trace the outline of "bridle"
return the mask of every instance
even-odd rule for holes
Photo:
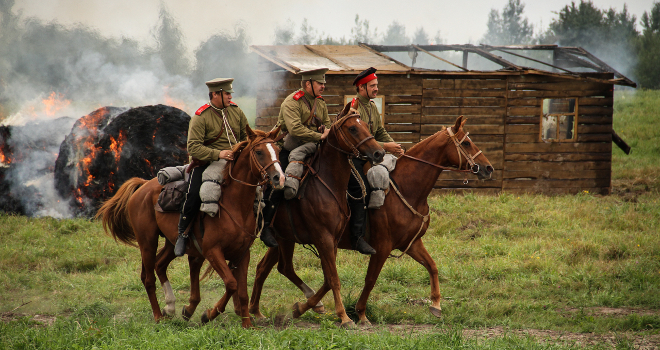
[[[475,163],[475,158],[483,152],[481,150],[473,155],[469,154],[462,145],[462,144],[468,136],[469,132],[465,132],[463,138],[459,141],[456,135],[452,132],[451,127],[446,129],[448,134],[456,146],[459,157],[459,164],[458,169],[461,169],[462,165],[462,156],[466,158],[468,164],[470,169],[473,174],[477,174],[480,169],[479,165]]]
[[[262,180],[256,184],[251,184],[247,182],[234,178],[232,174],[232,167],[235,162],[228,163],[229,168],[228,173],[231,179],[243,185],[255,187],[263,185],[269,180],[268,177],[267,169],[275,164],[280,164],[280,160],[273,160],[265,166],[261,166],[257,159],[255,154],[255,150],[256,146],[267,143],[273,144],[275,142],[269,138],[265,138],[258,141],[254,142],[249,145],[250,159],[250,169],[253,174],[258,178],[260,177],[255,173],[254,168],[256,168]],[[245,151],[245,148],[239,152],[241,153]],[[240,154],[236,155],[237,160]]]
[[[345,122],[351,118],[359,118],[359,114],[353,113],[343,117],[335,122],[331,127],[334,131],[336,138],[349,148],[350,148],[350,152],[346,151],[343,149],[334,145],[326,138],[328,145],[340,152],[356,158],[360,158],[360,152],[358,149],[362,144],[374,138],[374,136],[370,135],[366,137],[354,145],[350,142],[343,130],[342,127]]]

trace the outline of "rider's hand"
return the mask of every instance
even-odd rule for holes
[[[323,139],[327,138],[328,135],[330,131],[330,129],[328,128],[324,130],[321,136],[321,140],[325,140]]]
[[[233,160],[233,152],[229,150],[222,150],[219,155],[219,159],[232,160]]]
[[[383,146],[384,150],[398,157],[402,156],[404,153],[404,151],[400,144],[399,144],[395,142],[388,142],[383,144]]]

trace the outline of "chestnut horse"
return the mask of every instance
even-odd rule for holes
[[[441,298],[436,264],[426,249],[421,239],[430,224],[428,197],[442,171],[455,169],[474,172],[480,179],[489,178],[494,170],[488,160],[474,144],[463,130],[464,120],[461,115],[452,128],[441,130],[413,147],[397,160],[396,168],[390,175],[397,189],[391,186],[383,206],[379,209],[369,211],[370,234],[369,243],[378,253],[371,255],[362,293],[355,307],[359,317],[359,324],[369,325],[369,321],[365,315],[367,299],[374,286],[384,264],[393,250],[397,249],[407,254],[426,268],[430,276],[431,292],[430,312],[438,318],[441,314],[440,302]],[[251,299],[249,311],[258,318],[263,318],[259,305],[261,291],[264,283],[274,265],[278,264],[278,270],[298,287],[308,297],[311,289],[297,276],[293,268],[294,241],[281,240],[278,248],[270,248],[258,264]],[[340,242],[339,248],[351,249],[347,231]],[[315,305],[316,299],[309,298],[308,304]]]
[[[256,186],[270,181],[273,186],[282,187],[284,176],[273,144],[279,128],[267,133],[247,128],[248,140],[237,144],[233,149],[235,160],[226,164],[222,196],[219,202],[220,211],[216,217],[203,216],[204,232],[200,229],[199,217],[192,223],[190,231],[191,239],[187,249],[190,265],[191,287],[190,305],[184,308],[184,317],[190,317],[199,303],[199,274],[203,260],[208,259],[212,268],[220,275],[224,282],[226,299],[237,293],[239,301],[243,327],[250,327],[251,323],[248,311],[247,274],[250,256],[249,249],[256,237],[254,233],[256,224],[253,208]],[[161,213],[154,209],[162,187],[155,178],[148,181],[140,178],[132,178],[123,184],[115,195],[101,206],[96,216],[101,218],[105,231],[112,235],[115,239],[130,245],[138,245],[142,258],[141,278],[150,301],[155,321],[163,319],[163,311],[169,316],[173,315],[175,298],[166,274],[167,264],[174,259],[173,244],[177,238],[178,213]],[[157,301],[154,269],[158,260],[159,265],[165,267],[157,272],[165,293],[166,307],[162,312]],[[203,322],[214,319],[220,313],[216,306],[227,304],[222,298],[213,309],[207,311],[202,318]],[[166,238],[165,247],[157,254],[159,235]],[[196,243],[201,247],[201,253],[196,247]],[[229,265],[235,266],[233,272]]]
[[[273,221],[278,245],[293,248],[295,243],[313,244],[318,251],[324,275],[324,284],[316,294],[309,286],[305,294],[309,297],[307,303],[296,303],[293,307],[294,317],[298,317],[310,308],[316,309],[316,305],[323,305],[319,302],[329,290],[333,291],[336,312],[340,319],[344,328],[355,325],[346,314],[340,295],[340,283],[336,267],[336,254],[339,241],[347,225],[350,214],[345,196],[351,169],[348,162],[351,157],[364,156],[376,163],[381,162],[385,152],[377,143],[369,131],[368,126],[361,121],[358,114],[348,110],[348,104],[343,113],[348,115],[340,118],[333,124],[326,140],[321,142],[311,165],[306,183],[302,184],[299,195],[303,198],[288,200],[280,205]],[[216,307],[223,311],[229,298],[225,295],[220,299],[226,303]],[[237,303],[234,297],[235,308]]]

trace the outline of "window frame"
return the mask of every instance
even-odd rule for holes
[[[542,98],[541,103],[540,110],[539,139],[540,142],[577,142],[577,129],[578,123],[579,97],[561,97],[559,98]],[[575,100],[575,104],[573,113],[566,113],[562,112],[556,113],[548,113],[547,116],[554,118],[556,126],[556,138],[552,139],[544,138],[544,120],[546,116],[544,113],[544,105],[545,101],[558,100],[571,100],[571,99]],[[573,116],[573,131],[572,138],[561,138],[561,131],[559,118],[562,116]]]

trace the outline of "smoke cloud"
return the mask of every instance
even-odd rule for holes
[[[12,12],[15,0],[0,0],[0,75],[0,125],[9,132],[0,135],[0,145],[6,144],[5,148],[24,152],[20,159],[14,157],[14,163],[1,163],[0,188],[8,186],[13,198],[18,198],[23,212],[33,215],[68,217],[72,212],[56,191],[52,174],[59,147],[77,119],[103,106],[132,107],[161,104],[177,107],[190,113],[208,100],[205,81],[219,77],[234,77],[237,81],[235,88],[238,95],[254,94],[256,87],[248,82],[255,77],[256,59],[248,55],[247,38],[244,30],[238,28],[233,35],[220,33],[212,36],[195,51],[195,62],[190,62],[181,30],[165,7],[161,8],[159,18],[152,28],[153,43],[149,46],[129,38],[107,38],[91,28],[80,26],[66,27],[57,23],[47,23]]]

